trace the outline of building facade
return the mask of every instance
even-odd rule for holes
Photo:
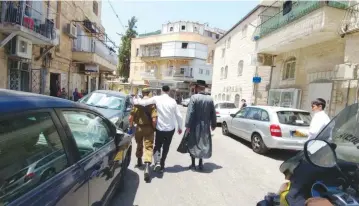
[[[212,95],[215,101],[230,101],[235,103],[237,107],[241,106],[240,99],[245,99],[248,104],[253,103],[262,105],[267,103],[267,93],[266,88],[270,78],[270,69],[263,67],[259,67],[257,63],[256,43],[253,39],[253,35],[256,29],[255,25],[259,25],[261,19],[257,17],[266,7],[259,5],[253,9],[242,19],[235,25],[220,39],[216,43],[213,72],[212,87]],[[253,77],[261,77],[261,82],[253,83]]]
[[[1,68],[0,73],[0,88],[4,88],[50,95],[56,95],[57,88],[65,88],[70,99],[75,88],[89,92],[101,88],[106,88],[106,76],[116,70],[117,58],[111,42],[107,37],[101,24],[101,2],[93,1],[1,1],[1,8],[0,31],[1,35],[0,52],[1,56],[0,61]]]
[[[311,110],[311,100],[320,97],[324,99],[328,102],[326,111],[330,116],[334,116],[349,103],[353,101],[349,94],[356,93],[356,82],[348,81],[343,81],[346,79],[352,79],[355,65],[347,60],[345,52],[348,48],[348,40],[342,37],[339,32],[344,17],[349,5],[349,1],[279,1],[271,2],[269,5],[266,0],[268,7],[259,14],[261,21],[253,37],[256,42],[257,52],[261,56],[263,65],[272,66],[267,68],[271,71],[270,86],[268,100],[268,105],[290,107]]]
[[[224,34],[224,31],[215,28],[211,28],[206,25],[193,22],[189,22],[179,21],[162,25],[162,29],[155,32],[140,35],[136,38],[132,40],[131,47],[131,53],[130,76],[129,81],[134,85],[148,85],[158,94],[162,85],[168,85],[175,90],[173,94],[185,98],[191,94],[191,83],[199,79],[204,80],[210,84],[212,79],[212,69],[214,50],[214,42]]]

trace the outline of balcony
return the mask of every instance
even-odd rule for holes
[[[257,28],[254,35],[254,38],[257,42],[257,50],[261,53],[265,53],[276,54],[312,45],[330,40],[338,37],[338,29],[341,23],[341,19],[344,15],[345,10],[348,6],[348,1],[291,1],[291,5],[286,5],[285,9],[277,7],[276,12],[269,12],[265,10],[259,15],[262,22]],[[276,13],[273,15],[268,15],[268,13]]]
[[[151,45],[141,46],[140,48],[140,52],[139,56],[144,58],[159,57],[161,56],[161,44],[154,44],[156,45]]]
[[[181,81],[193,81],[194,77],[193,76],[193,69],[191,68],[172,68],[170,67],[162,72],[162,79],[172,80]]]
[[[5,33],[16,35],[19,35],[27,39],[31,40],[33,44],[40,45],[48,45],[55,46],[59,44],[59,30],[56,29],[54,19],[56,18],[51,19],[49,14],[44,14],[47,9],[44,3],[46,1],[2,1],[0,10],[1,16],[0,21],[0,32]]]
[[[94,37],[89,37],[84,35],[80,35],[74,42],[73,53],[73,60],[83,63],[98,64],[100,68],[100,71],[107,71],[112,72],[117,70],[118,61],[118,57],[114,50],[103,42]]]
[[[153,80],[157,79],[157,69],[152,69],[146,68],[145,71],[140,74],[143,80]]]
[[[354,2],[355,4],[350,6],[347,10],[341,26],[340,33],[343,34],[348,34],[359,31],[359,4],[358,2]]]

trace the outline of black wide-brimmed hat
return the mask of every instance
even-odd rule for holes
[[[205,81],[203,80],[197,80],[195,84],[195,85],[207,87],[207,85]]]

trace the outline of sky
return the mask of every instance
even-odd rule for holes
[[[126,26],[129,19],[134,16],[138,19],[137,26],[137,30],[138,34],[160,30],[163,24],[169,21],[192,21],[202,23],[208,23],[210,27],[216,27],[224,30],[228,30],[250,11],[260,2],[258,1],[169,1],[149,1],[144,0],[140,1],[126,0],[113,0],[109,2],[108,0],[102,0],[102,23],[110,39],[118,45],[120,44],[120,37],[117,33],[124,35],[125,31],[111,7],[112,6],[124,26]]]

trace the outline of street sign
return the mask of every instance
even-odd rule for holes
[[[253,76],[252,82],[255,84],[257,84],[261,82],[261,77],[257,76],[255,76],[254,78]]]

